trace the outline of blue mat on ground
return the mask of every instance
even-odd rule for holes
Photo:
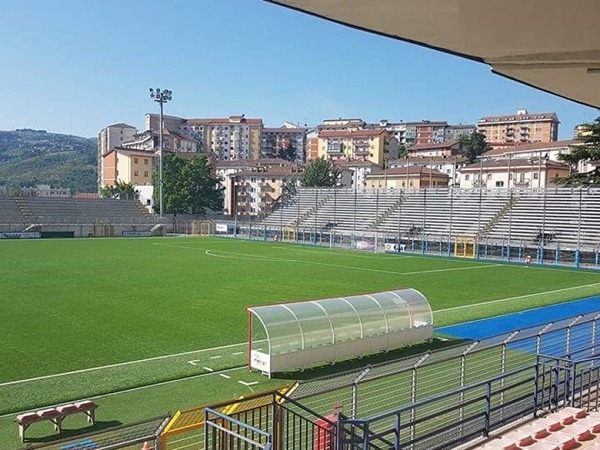
[[[600,311],[600,296],[595,296],[578,300],[524,311],[470,322],[443,327],[436,328],[435,332],[462,339],[477,340],[513,331],[527,328],[596,311]]]

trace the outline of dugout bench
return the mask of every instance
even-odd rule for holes
[[[33,412],[29,412],[17,415],[15,420],[19,429],[19,437],[23,443],[25,439],[25,431],[34,423],[45,421],[51,421],[54,425],[55,430],[59,435],[62,431],[62,422],[68,416],[78,414],[83,414],[87,416],[87,420],[91,425],[95,425],[95,412],[98,407],[97,403],[87,400],[83,400],[77,402],[40,410]]]

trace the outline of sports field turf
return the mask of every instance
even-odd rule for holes
[[[443,325],[520,310],[600,293],[600,273],[459,259],[367,253],[277,243],[205,238],[167,239],[105,239],[10,241],[0,242],[0,278],[2,322],[0,329],[0,416],[0,436],[5,428],[16,438],[16,426],[10,422],[16,411],[188,377],[195,378],[104,398],[99,417],[129,421],[285,383],[289,380],[270,381],[239,368],[245,363],[246,305],[339,296],[412,287],[424,292],[435,312],[436,325]],[[136,409],[134,399],[151,398],[144,410]],[[230,378],[209,375],[225,370]],[[40,426],[39,434],[52,436]]]

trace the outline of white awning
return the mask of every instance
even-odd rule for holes
[[[526,84],[593,107],[600,108],[600,0],[265,0],[350,26],[413,43],[489,64],[494,72]]]

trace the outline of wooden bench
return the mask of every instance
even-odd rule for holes
[[[44,421],[51,421],[54,425],[55,430],[58,434],[62,432],[62,422],[66,416],[82,413],[86,415],[88,423],[95,425],[95,411],[99,406],[93,402],[88,400],[83,400],[77,402],[40,410],[33,412],[29,412],[17,415],[15,420],[19,429],[19,435],[22,442],[25,440],[25,432],[31,424]]]

